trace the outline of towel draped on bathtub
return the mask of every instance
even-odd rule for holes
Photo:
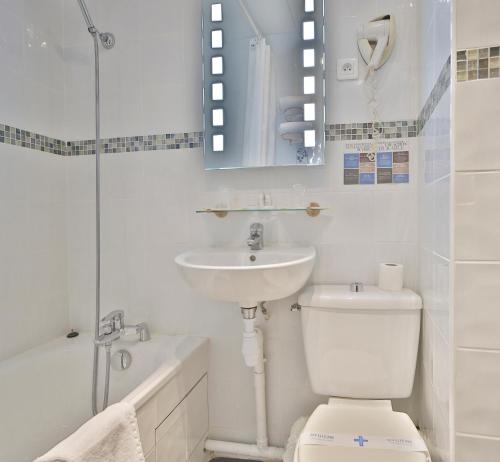
[[[132,404],[121,402],[111,406],[87,422],[75,432],[52,449],[43,456],[35,460],[35,462],[145,462],[143,451],[140,439],[135,409]]]

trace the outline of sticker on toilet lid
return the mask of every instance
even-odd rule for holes
[[[366,449],[381,449],[408,452],[421,452],[428,455],[428,449],[423,439],[419,438],[409,439],[411,438],[401,438],[361,435],[357,435],[334,433],[309,432],[301,434],[299,445],[339,446]]]

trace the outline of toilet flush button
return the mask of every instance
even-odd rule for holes
[[[350,288],[351,292],[361,292],[364,290],[364,286],[363,283],[357,282],[355,282],[351,284]]]

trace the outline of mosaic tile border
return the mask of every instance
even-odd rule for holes
[[[101,149],[104,154],[111,153],[136,152],[142,151],[171,150],[199,148],[203,146],[203,132],[186,132],[175,134],[162,134],[139,136],[121,137],[109,138],[101,140]],[[95,155],[95,140],[83,140],[81,141],[71,141],[67,143],[67,150],[65,155],[70,156],[91,155]]]
[[[189,149],[203,147],[204,133],[200,131],[196,132],[172,133],[149,135],[107,138],[101,140],[102,154],[112,153],[135,152],[145,151]],[[64,156],[95,155],[95,140],[65,141],[4,124],[0,124],[0,143],[4,143]],[[379,139],[411,138],[417,136],[418,120],[402,120],[400,121],[382,122],[377,124],[367,123],[336,124],[326,125],[326,141],[347,140],[351,141],[373,139],[374,129],[380,131]]]
[[[203,132],[173,133],[139,136],[109,138],[101,140],[102,153],[116,153],[161,150],[172,150],[198,148],[203,146]],[[0,143],[18,146],[64,156],[95,155],[95,140],[67,141],[49,137],[33,132],[4,124],[0,124]]]
[[[457,73],[456,77],[458,82],[472,81],[496,78],[500,78],[500,46],[491,46],[493,47],[473,48],[465,49],[457,51]]]
[[[33,132],[14,127],[4,124],[0,124],[0,143],[8,144],[41,151],[59,155],[66,155],[67,149],[67,143],[61,140],[49,137]]]
[[[436,82],[419,115],[418,120],[418,135],[422,132],[424,128],[443,96],[451,85],[451,55],[445,63]]]
[[[418,134],[417,129],[418,125],[417,120],[411,119],[409,120],[403,120],[386,122],[372,123],[331,124],[325,126],[326,141],[347,141],[373,139],[374,134],[378,132],[378,139],[415,138]]]

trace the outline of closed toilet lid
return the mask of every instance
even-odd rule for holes
[[[295,462],[422,462],[429,461],[427,449],[414,424],[406,414],[384,409],[357,409],[339,408],[329,405],[321,405],[314,412],[305,426],[296,449]]]

